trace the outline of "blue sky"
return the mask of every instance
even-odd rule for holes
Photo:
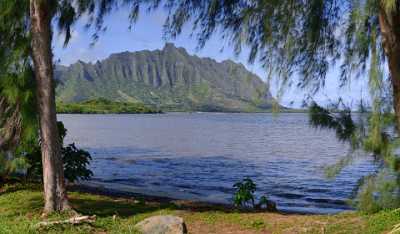
[[[106,58],[111,54],[125,51],[152,50],[163,48],[165,42],[162,38],[162,28],[165,18],[165,13],[161,10],[150,13],[143,12],[139,17],[138,21],[131,30],[127,29],[129,25],[128,18],[129,13],[127,9],[122,9],[112,14],[105,19],[105,25],[107,29],[100,37],[96,44],[92,48],[90,44],[92,41],[91,36],[91,32],[86,30],[83,26],[85,22],[85,17],[75,25],[69,45],[65,49],[63,46],[63,38],[56,31],[53,42],[54,54],[55,58],[61,64],[68,65],[79,60],[87,62],[92,62]],[[176,40],[170,41],[179,47],[183,47],[191,54],[195,54],[201,57],[210,57],[218,61],[229,59],[242,63],[246,66],[248,70],[258,75],[265,80],[267,75],[260,63],[250,64],[247,63],[247,54],[245,49],[239,56],[235,56],[232,48],[227,40],[223,40],[216,34],[201,50],[197,50],[197,44],[195,38],[190,36],[190,26],[185,28],[182,34]],[[368,89],[366,79],[354,80],[347,86],[339,89],[336,77],[338,76],[338,69],[334,69],[328,74],[326,87],[314,96],[315,100],[322,104],[325,104],[335,100],[339,97],[343,97],[347,104],[357,105],[361,96],[366,96]],[[288,105],[294,102],[293,106],[299,106],[306,92],[295,88],[287,90],[281,100],[281,104]],[[275,97],[277,93],[277,85],[271,83],[271,92]]]

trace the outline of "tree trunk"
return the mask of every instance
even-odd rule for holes
[[[52,34],[51,29],[51,19],[53,15],[50,8],[51,4],[49,0],[30,0],[30,8],[31,30],[32,41],[31,41],[33,61],[37,88],[37,95],[39,114],[41,143],[43,170],[44,196],[45,204],[44,213],[50,213],[56,211],[62,211],[70,208],[68,202],[65,186],[63,166],[61,154],[61,145],[57,127],[57,122],[55,100],[55,90],[53,78],[53,69],[51,45]]]
[[[393,93],[393,105],[396,117],[396,122],[398,131],[400,131],[400,10],[398,2],[396,8],[391,12],[386,12],[383,6],[381,6],[379,17],[379,20],[382,37],[382,41],[385,54],[388,60],[388,66],[392,85]]]

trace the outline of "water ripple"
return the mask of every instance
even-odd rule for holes
[[[354,164],[345,169],[334,179],[324,178],[324,167],[337,161],[347,153],[348,146],[336,140],[334,132],[309,128],[307,114],[282,114],[276,118],[270,114],[217,114],[207,113],[199,114],[173,113],[164,115],[59,115],[68,130],[67,142],[75,142],[80,146],[90,151],[94,159],[91,166],[95,176],[90,183],[123,190],[129,190],[149,194],[227,203],[232,202],[233,184],[247,176],[257,183],[257,196],[266,195],[278,203],[278,208],[282,210],[317,213],[333,213],[351,209],[347,204],[359,179],[376,169],[368,156],[357,159]]]

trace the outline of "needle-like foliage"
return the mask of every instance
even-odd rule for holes
[[[174,38],[181,33],[184,26],[191,24],[201,48],[214,33],[222,32],[222,38],[228,38],[238,54],[242,51],[243,46],[250,47],[249,61],[253,62],[258,59],[271,73],[271,77],[280,78],[283,85],[296,81],[299,87],[310,87],[312,91],[316,91],[325,84],[326,75],[330,67],[336,63],[340,62],[342,71],[340,79],[345,82],[353,75],[361,74],[368,66],[368,62],[371,57],[371,49],[377,46],[381,48],[381,39],[379,31],[373,29],[379,27],[378,17],[380,5],[380,0],[313,0],[301,1],[289,0],[285,1],[267,0],[184,0],[180,1],[169,1],[165,5],[170,11],[165,27],[166,36]],[[393,9],[393,4],[388,1],[383,1],[388,8]]]
[[[354,78],[367,78],[370,90],[371,103],[367,114],[360,114],[360,121],[354,121],[350,108],[338,112],[338,109],[331,110],[312,104],[310,110],[310,124],[318,128],[326,128],[334,130],[339,140],[350,143],[352,149],[347,156],[340,160],[333,171],[338,174],[339,170],[353,161],[353,153],[360,149],[371,152],[379,164],[395,173],[400,172],[399,157],[395,151],[400,147],[396,128],[399,124],[400,111],[399,106],[399,87],[400,49],[400,1],[394,0],[308,0],[304,1],[288,0],[284,1],[268,0],[171,0],[158,2],[168,9],[168,17],[164,28],[166,38],[176,38],[186,26],[192,29],[200,48],[216,33],[233,44],[236,53],[241,53],[243,47],[249,48],[248,57],[249,62],[260,61],[268,71],[269,77],[278,81],[281,86],[278,95],[288,86],[295,85],[301,88],[308,88],[310,96],[324,86],[329,69],[340,67],[340,75],[336,78],[342,86]],[[378,200],[386,195],[379,193]],[[387,64],[389,69],[384,69]],[[369,180],[375,182],[380,180]]]

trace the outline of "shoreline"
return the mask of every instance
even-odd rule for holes
[[[271,110],[267,110],[269,111],[254,111],[250,112],[240,111],[171,111],[149,112],[109,112],[105,113],[97,112],[57,112],[57,114],[75,114],[80,115],[78,114],[99,115],[108,115],[129,114],[136,114],[141,115],[156,114],[154,115],[161,114],[181,113],[188,114],[201,114],[205,113],[214,114],[212,113],[221,114],[289,114],[287,113],[292,114],[303,113],[308,114],[308,110],[292,110],[284,111],[286,110],[276,112]]]
[[[278,211],[274,212],[267,211],[264,209],[238,208],[231,204],[227,204],[215,202],[200,201],[196,200],[174,198],[166,196],[149,195],[141,193],[124,191],[116,189],[109,188],[98,186],[93,186],[81,184],[68,185],[68,192],[75,192],[88,193],[88,194],[104,196],[117,199],[119,198],[137,201],[142,201],[146,203],[172,204],[181,207],[195,211],[208,210],[231,212],[238,211],[242,212],[257,213],[267,213],[285,215],[291,215],[324,216],[336,215],[345,213],[354,212],[353,210],[350,210],[332,214],[328,214],[308,212],[290,211],[285,210],[285,211],[280,210],[278,205]]]
[[[37,183],[29,184],[10,181],[4,186],[0,185],[0,218],[1,222],[0,233],[66,233],[70,234],[81,233],[132,233],[136,233],[135,225],[149,217],[160,215],[170,215],[177,216],[183,219],[189,232],[194,234],[215,233],[249,234],[266,233],[286,234],[291,233],[318,233],[322,234],[329,233],[333,234],[346,233],[358,234],[365,233],[388,233],[400,225],[400,209],[382,211],[378,213],[366,215],[358,212],[347,212],[331,215],[291,214],[280,212],[267,212],[263,210],[246,210],[232,209],[232,207],[206,203],[193,202],[154,196],[145,196],[134,193],[127,193],[109,189],[75,185],[68,186],[69,190],[69,200],[73,209],[83,215],[95,215],[97,219],[93,223],[76,225],[63,224],[37,230],[38,223],[55,220],[64,220],[69,217],[73,218],[75,214],[56,213],[50,217],[42,216],[43,202],[43,186]]]
[[[186,199],[178,199],[165,196],[148,195],[140,193],[124,191],[115,189],[102,187],[79,184],[73,185],[68,185],[68,192],[78,192],[109,197],[118,199],[119,198],[145,202],[146,203],[150,203],[171,204],[175,205],[179,207],[184,207],[196,210],[208,210],[210,209],[228,211],[232,211],[239,210],[232,205],[217,203],[198,201]],[[280,212],[276,212],[280,214],[285,214]],[[246,211],[251,211],[249,210],[246,209]]]

